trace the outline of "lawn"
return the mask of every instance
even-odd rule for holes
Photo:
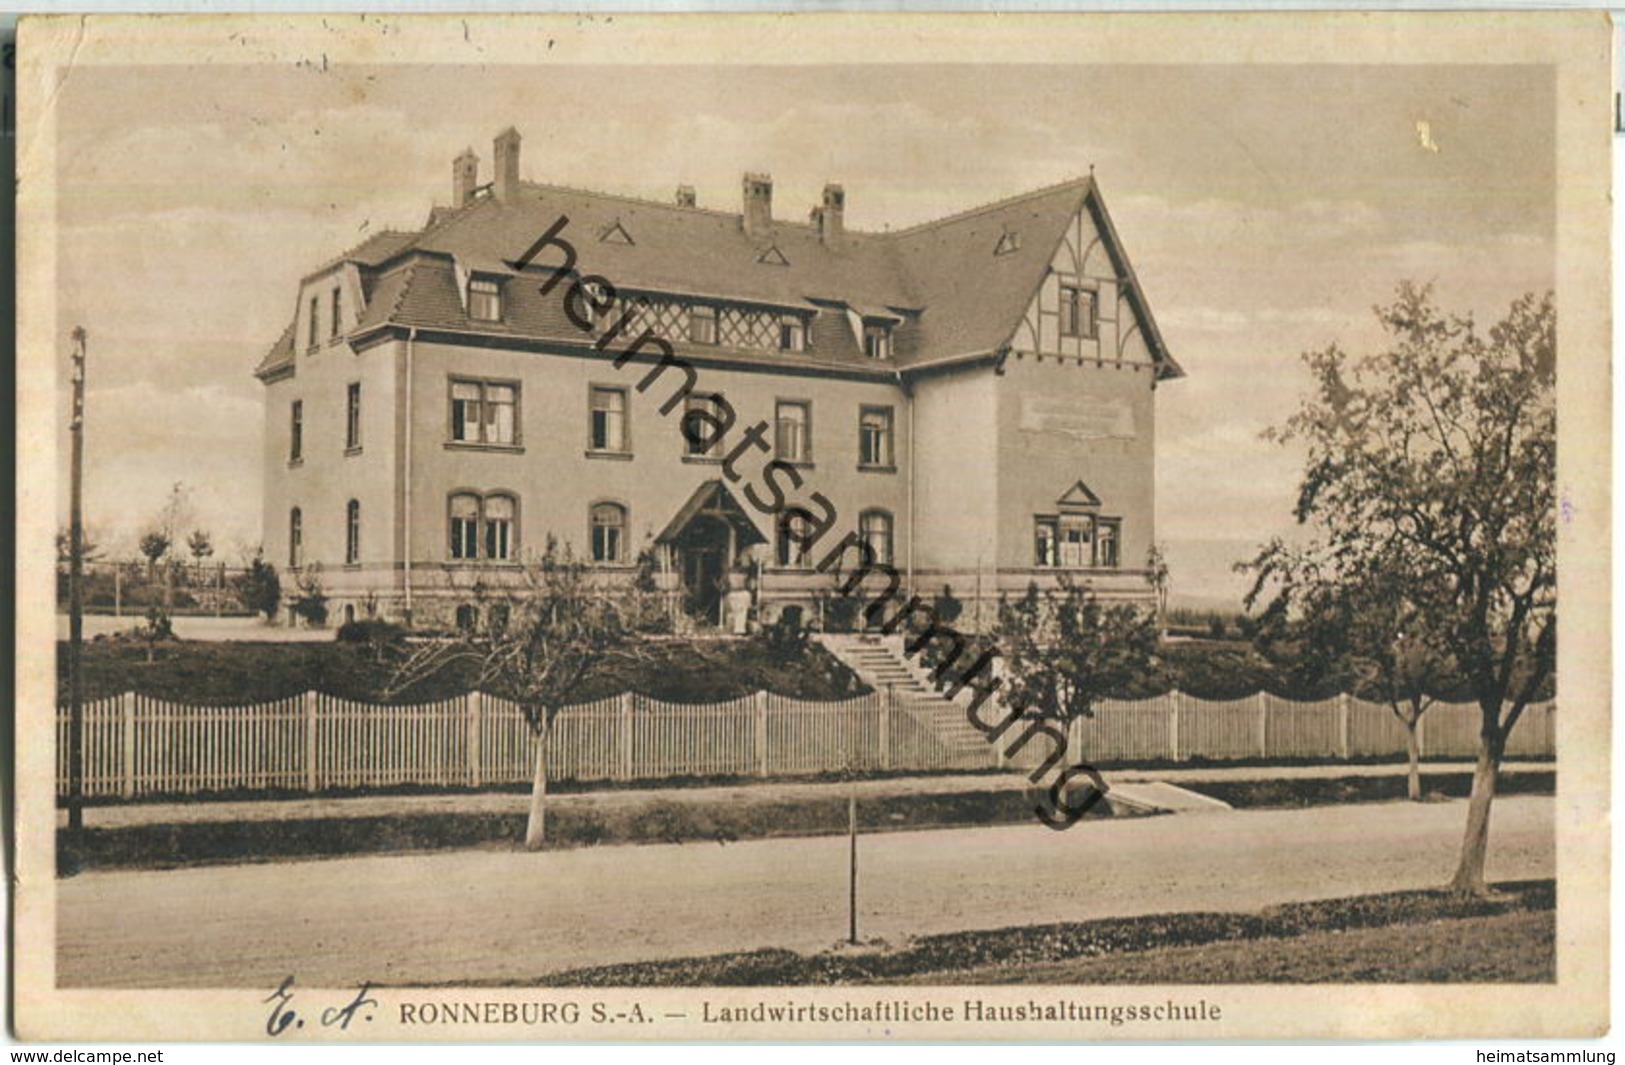
[[[1516,912],[1347,931],[1333,929],[1292,937],[1161,948],[1115,956],[922,976],[904,983],[976,985],[1009,984],[1114,984],[1363,983],[1551,983],[1555,978],[1555,910]]]
[[[90,699],[132,691],[186,703],[232,705],[266,701],[314,690],[354,700],[375,701],[389,680],[394,666],[363,645],[339,643],[276,643],[173,641],[158,644],[149,663],[145,644],[115,640],[96,640],[84,645],[84,695]],[[633,665],[608,667],[589,679],[576,701],[587,701],[631,690],[672,702],[710,702],[734,698],[760,690],[811,700],[844,699],[868,690],[852,673],[816,644],[785,653],[756,640],[656,640],[649,643],[650,659]],[[453,668],[402,693],[401,701],[425,701],[458,695],[473,687],[473,670]],[[66,654],[58,653],[59,691],[66,688]]]
[[[814,984],[1027,985],[1116,984],[1377,983],[1552,982],[1555,978],[1555,882],[1543,880],[1497,884],[1494,898],[1476,899],[1438,891],[1418,890],[1273,906],[1257,913],[1181,913],[934,935],[896,946],[869,944],[862,949],[806,955],[782,949],[575,970],[537,978],[539,986],[761,986]]]

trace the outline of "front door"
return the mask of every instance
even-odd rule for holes
[[[720,624],[720,604],[726,589],[729,529],[725,523],[716,519],[700,518],[692,522],[682,537],[678,547],[685,597],[685,609],[696,620],[708,625]]]

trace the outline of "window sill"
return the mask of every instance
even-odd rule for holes
[[[500,453],[523,454],[525,450],[523,445],[517,444],[493,443],[470,441],[454,441],[445,441],[444,446],[445,450],[462,451],[495,452]]]
[[[703,465],[721,465],[724,460],[722,456],[712,456],[685,454],[681,458],[684,463]]]
[[[344,452],[345,457],[349,457],[359,455],[363,453],[363,447],[358,445],[357,446],[347,447]]]
[[[300,467],[304,464],[302,457],[297,457],[295,458],[290,458],[287,462],[287,466],[290,468],[295,468]]]
[[[815,463],[810,460],[791,460],[782,458],[775,456],[773,461],[784,466],[792,467],[798,469],[811,470],[816,468]]]
[[[358,561],[352,561],[344,563],[343,569],[351,571],[359,571],[362,567],[362,563]]]
[[[633,459],[633,453],[629,451],[618,451],[589,449],[584,452],[584,456],[589,459],[597,459],[619,461],[629,461]]]
[[[857,467],[858,472],[863,473],[895,474],[899,471],[895,465],[873,465],[859,464]]]
[[[1096,564],[1076,565],[1063,565],[1037,564],[1029,568],[1032,572],[1039,573],[1061,572],[1070,573],[1108,573],[1123,572],[1122,567],[1117,565],[1100,565]]]
[[[443,560],[441,565],[447,568],[516,568],[519,564],[518,559],[474,559],[453,559]]]

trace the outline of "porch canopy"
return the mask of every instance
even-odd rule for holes
[[[733,529],[738,550],[768,541],[736,499],[723,480],[718,478],[703,482],[655,539],[659,545],[684,543],[684,534],[695,520],[702,517],[720,520]]]

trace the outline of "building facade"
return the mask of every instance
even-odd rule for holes
[[[901,230],[873,234],[845,228],[845,190],[830,184],[805,223],[774,218],[770,177],[746,174],[739,212],[701,209],[686,186],[667,204],[521,181],[519,133],[507,129],[494,143],[495,176],[483,184],[471,150],[454,160],[452,199],[415,232],[382,232],[302,278],[294,318],[255,371],[265,388],[265,551],[297,583],[319,583],[340,618],[375,615],[435,626],[477,621],[485,591],[514,583],[526,559],[553,539],[611,583],[632,581],[642,566],[694,625],[720,625],[745,599],[765,622],[790,605],[817,611],[835,585],[815,564],[853,534],[926,598],[948,585],[969,611],[1068,573],[1106,598],[1149,598],[1143,563],[1154,540],[1155,386],[1183,373],[1168,353],[1091,177]]]

